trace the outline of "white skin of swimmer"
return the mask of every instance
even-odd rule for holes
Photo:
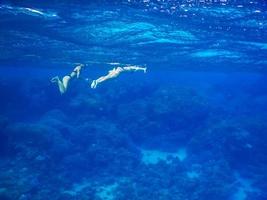
[[[112,68],[114,69],[110,70],[106,76],[102,76],[96,80],[93,80],[92,85],[91,83],[91,88],[95,89],[97,85],[98,84],[109,79],[111,79],[116,77],[124,70],[120,67],[116,68]]]
[[[73,71],[72,71],[70,75],[67,75],[63,77],[62,82],[57,75],[56,77],[55,77],[51,79],[51,82],[59,84],[58,85],[58,87],[61,94],[64,94],[67,90],[69,83],[69,82],[72,78],[76,76],[76,78],[79,78],[80,76],[81,70],[84,65],[82,64],[77,66],[76,66]]]
[[[145,74],[147,68],[135,66],[129,66],[125,67],[120,67],[114,68],[108,72],[109,73],[105,76],[102,76],[99,78],[95,80],[94,79],[92,83],[91,84],[91,88],[94,89],[96,88],[98,84],[109,79],[111,79],[117,77],[121,72],[126,71],[136,71],[140,70],[144,71]]]
[[[66,92],[66,88],[63,83],[59,78],[57,75],[55,78],[54,76],[51,80],[52,83],[57,83],[60,93],[62,94]]]
[[[146,67],[131,66],[127,66],[122,68],[124,69],[122,70],[127,71],[136,71],[140,70],[144,71],[145,74],[147,69]]]

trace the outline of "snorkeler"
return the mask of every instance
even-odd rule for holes
[[[132,66],[127,66],[125,67],[120,67],[114,68],[108,72],[108,74],[97,79],[92,81],[91,86],[92,89],[95,89],[99,83],[100,83],[109,79],[111,79],[117,77],[121,72],[128,71],[144,71],[145,74],[147,69],[146,67]]]
[[[61,94],[64,94],[67,90],[69,83],[70,80],[75,77],[78,78],[80,77],[81,70],[84,66],[85,65],[81,64],[77,66],[76,66],[72,72],[69,74],[71,75],[67,75],[63,77],[62,81],[60,80],[58,76],[52,78],[51,81],[53,83],[57,83],[58,85],[59,90]]]

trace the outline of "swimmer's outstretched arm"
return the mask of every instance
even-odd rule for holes
[[[122,68],[124,69],[122,70],[127,71],[141,71],[139,70],[144,71],[145,74],[147,69],[146,67],[132,66],[127,66]]]

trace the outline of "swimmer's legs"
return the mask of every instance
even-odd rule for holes
[[[108,77],[107,76],[103,76],[97,79],[92,81],[91,86],[92,89],[95,89],[97,87],[98,83],[100,83],[108,79]]]
[[[112,70],[110,71],[109,71],[108,75],[104,76],[102,76],[99,78],[95,80],[93,80],[93,82],[91,84],[91,88],[94,89],[95,89],[99,82],[100,83],[101,83],[109,79],[114,78],[119,75],[120,72],[119,72]]]
[[[71,78],[70,76],[64,76],[61,82],[61,80],[60,80],[58,76],[54,77],[51,79],[52,84],[53,83],[57,83],[60,93],[63,94],[67,91],[69,83],[69,82]]]
[[[55,78],[54,76],[51,80],[52,83],[57,83],[60,93],[62,94],[66,92],[66,88],[65,88],[63,83],[62,82],[57,75]]]
[[[145,74],[147,71],[147,67],[142,68],[140,69],[143,70]]]
[[[68,76],[64,76],[62,80],[64,88],[65,88],[65,92],[66,92],[69,84],[70,78],[71,80],[71,77],[67,75]]]
[[[51,81],[51,82],[56,83],[58,84],[59,90],[61,94],[65,93],[67,91],[69,83],[70,80],[75,77],[78,78],[80,77],[81,70],[84,66],[85,65],[81,64],[77,66],[76,66],[72,72],[68,75],[63,77],[62,81],[60,80],[58,76],[52,78]]]

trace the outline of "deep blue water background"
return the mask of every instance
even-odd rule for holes
[[[30,199],[81,200],[89,199],[104,200],[141,200],[145,199],[166,200],[267,200],[267,72],[267,6],[265,1],[214,0],[210,1],[155,0],[87,1],[41,1],[26,0],[22,2],[14,1],[0,1],[0,190],[0,200],[26,200]],[[95,90],[90,88],[91,81],[106,74],[111,68],[128,64],[145,66],[149,69],[146,74],[141,72],[125,73],[116,78],[100,84]],[[86,64],[80,79],[71,81],[67,92],[61,96],[56,85],[50,82],[51,78],[57,75],[62,77],[71,72],[77,63]]]

